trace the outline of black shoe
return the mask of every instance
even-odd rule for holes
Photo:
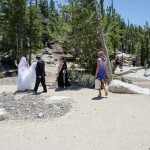
[[[38,93],[36,92],[34,92],[34,95],[38,95]]]
[[[47,93],[47,91],[42,91],[42,93]]]

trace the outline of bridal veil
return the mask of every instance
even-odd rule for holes
[[[36,62],[33,62],[31,66],[29,67],[25,57],[22,57],[18,66],[18,74],[17,89],[20,91],[28,90],[32,89],[35,84],[36,78],[35,68],[36,66]]]

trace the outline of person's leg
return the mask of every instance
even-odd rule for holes
[[[47,92],[47,89],[45,81],[45,77],[42,77],[41,79],[41,83],[43,87],[43,92]]]
[[[67,74],[66,72],[65,79],[65,87],[68,87],[72,85],[69,83]]]
[[[63,77],[61,73],[58,78],[58,87],[60,88],[64,88]]]
[[[105,85],[105,81],[103,79],[101,82],[102,86],[102,88],[103,88],[105,92],[105,96],[109,95],[108,94],[108,92]]]
[[[101,95],[101,89],[99,89],[99,94],[97,95],[101,97],[102,93]]]
[[[36,83],[35,84],[34,91],[37,92],[40,82],[40,79],[38,78],[36,78]]]

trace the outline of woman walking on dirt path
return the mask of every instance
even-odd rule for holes
[[[101,97],[102,96],[101,91],[103,88],[105,92],[105,96],[109,95],[108,94],[108,91],[107,91],[105,82],[106,74],[107,60],[105,54],[104,55],[103,51],[99,51],[98,54],[99,58],[97,59],[97,63],[95,77],[99,79],[101,82],[101,88],[99,90],[99,94],[97,95]]]

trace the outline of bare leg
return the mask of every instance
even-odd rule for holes
[[[101,97],[102,93],[101,95],[101,89],[99,89],[99,94],[97,95]]]
[[[102,87],[103,88],[105,92],[105,96],[109,95],[108,94],[108,92],[105,86],[105,81],[103,80],[101,81]]]

